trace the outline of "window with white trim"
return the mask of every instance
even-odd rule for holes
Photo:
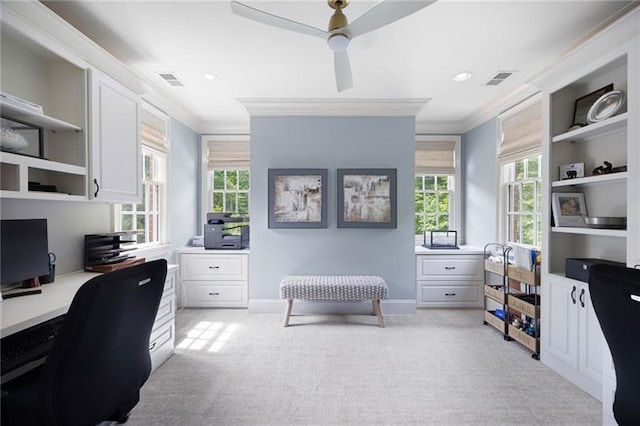
[[[416,141],[415,164],[415,211],[414,232],[416,236],[423,236],[424,231],[447,230],[454,230],[459,229],[459,201],[456,194],[459,194],[459,166],[458,168],[460,138],[441,136],[436,137],[418,136]]]
[[[118,204],[114,206],[114,228],[116,232],[127,231],[135,231],[138,248],[148,247],[167,243],[167,223],[168,215],[167,204],[168,160],[169,142],[167,137],[168,131],[168,117],[149,105],[143,103],[141,132],[142,146],[142,199],[140,203],[134,204]]]
[[[238,135],[216,136],[210,135],[203,137],[203,150],[205,154],[205,164],[203,176],[204,216],[208,212],[223,212],[245,217],[249,216],[249,181],[250,149],[248,135]]]
[[[505,241],[536,246],[540,247],[542,243],[542,202],[541,157],[542,129],[542,108],[538,96],[518,106],[500,116],[499,121],[501,138],[498,150],[498,162],[500,166],[501,179],[500,214],[500,227],[501,239]]]

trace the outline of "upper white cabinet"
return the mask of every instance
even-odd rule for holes
[[[141,195],[141,169],[140,124],[140,101],[138,95],[113,79],[98,71],[91,69],[89,73],[91,86],[90,95],[91,151],[91,190],[90,197],[100,201],[113,202],[139,202]]]
[[[42,107],[42,111],[11,102],[1,101],[0,106],[3,124],[29,140],[29,148],[10,152],[4,150],[0,155],[0,196],[4,198],[25,198],[79,200],[87,199],[87,93],[87,74],[84,68],[67,60],[35,42],[13,27],[3,22],[0,35],[1,45],[1,90],[5,93]]]

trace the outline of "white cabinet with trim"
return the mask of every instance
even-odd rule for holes
[[[168,268],[164,289],[150,338],[149,345],[152,367],[152,371],[156,369],[171,356],[174,350],[175,342],[175,325],[176,301],[177,265],[169,265]]]
[[[140,100],[138,95],[118,82],[95,69],[90,69],[89,74],[91,85],[90,95],[91,149],[91,183],[90,197],[99,201],[112,202],[139,202],[141,195],[141,152],[140,129]]]
[[[637,185],[640,179],[640,93],[640,37],[637,30],[640,24],[640,13],[637,9],[583,46],[540,77],[536,83],[543,90],[543,204],[547,206],[543,210],[542,231],[543,239],[541,360],[552,369],[603,402],[603,422],[609,423],[615,376],[607,373],[608,349],[590,302],[588,283],[566,278],[565,261],[569,258],[590,258],[617,261],[631,267],[640,256],[640,202]],[[627,217],[626,229],[600,229],[555,223],[552,212],[553,193],[583,193],[588,216]],[[601,117],[581,127],[573,126],[577,100],[610,85],[626,94],[624,106],[611,116]],[[583,162],[584,177],[561,179],[560,166]],[[593,171],[605,162],[621,168],[620,172],[600,174]]]
[[[542,296],[542,306],[547,315],[542,323],[542,331],[541,335],[545,363],[559,373],[599,400],[602,400],[603,351],[604,339],[602,332],[591,303],[588,285],[582,282],[563,277],[548,278],[546,290]]]
[[[248,304],[248,266],[249,256],[247,250],[207,250],[200,248],[188,248],[178,250],[180,256],[181,278],[185,307],[225,307],[246,308]]]
[[[464,247],[459,250],[434,250],[416,247],[416,301],[418,307],[482,307],[482,295],[483,261],[482,250],[478,250]]]

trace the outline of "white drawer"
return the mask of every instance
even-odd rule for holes
[[[464,286],[420,286],[419,303],[429,305],[438,305],[438,304],[454,306],[473,306],[477,305],[481,302],[479,285],[466,285]]]
[[[152,356],[154,352],[158,350],[164,345],[170,342],[170,346],[173,348],[175,340],[175,325],[173,321],[169,321],[160,327],[152,331],[150,338],[149,345],[149,351]]]
[[[248,274],[248,267],[247,256],[243,255],[187,254],[181,255],[181,274],[183,280],[247,280]]]
[[[225,306],[246,306],[246,285],[195,285],[188,283],[186,287],[186,297],[187,299],[186,306],[190,307]]]
[[[166,297],[167,295],[175,293],[175,287],[176,281],[175,274],[172,270],[171,271],[167,273],[167,275],[163,291],[163,297]]]
[[[435,255],[431,256],[417,256],[417,279],[429,279],[452,280],[460,279],[475,280],[481,280],[483,271],[482,256],[466,255],[452,256]]]
[[[175,295],[171,294],[166,296],[161,299],[157,314],[154,323],[153,329],[156,329],[169,319],[175,318]]]

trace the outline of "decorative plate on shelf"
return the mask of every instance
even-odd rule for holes
[[[601,121],[610,117],[617,113],[623,105],[626,97],[624,92],[620,90],[613,90],[602,95],[590,108],[587,115],[587,120],[589,123],[593,123]]]

